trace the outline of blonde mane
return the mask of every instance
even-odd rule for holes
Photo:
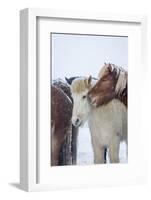
[[[89,90],[92,86],[92,82],[90,81],[92,81],[92,77],[90,76],[86,78],[78,78],[73,81],[71,85],[71,92],[73,93],[77,93],[78,94],[84,92],[85,90]]]
[[[126,87],[127,85],[127,81],[128,75],[126,69],[125,71],[122,67],[114,66],[116,67],[112,70],[116,69],[118,72],[117,74],[118,78],[115,89],[116,94],[122,94],[122,93]]]
[[[115,90],[116,94],[122,94],[123,90],[126,88],[127,82],[127,73],[125,72],[126,73],[120,72],[116,86]]]

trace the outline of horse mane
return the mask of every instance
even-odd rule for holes
[[[128,75],[126,70],[122,67],[118,66],[114,64],[108,63],[107,65],[105,62],[104,66],[100,72],[99,75],[100,77],[103,74],[107,67],[109,67],[111,72],[114,72],[115,74],[115,78],[117,78],[117,82],[115,87],[115,91],[116,95],[121,95],[126,88],[127,86],[127,79]]]
[[[85,91],[87,88],[89,90],[91,86],[91,82],[92,78],[90,75],[88,78],[78,78],[74,79],[71,85],[71,89],[72,93],[78,93],[78,94]]]
[[[117,82],[116,84],[115,91],[117,95],[122,95],[123,91],[126,89],[127,85],[127,76],[128,76],[126,71],[122,69],[123,70],[120,70]]]
[[[113,65],[115,64],[110,64],[111,66],[112,72],[113,70],[116,74],[117,82],[115,87],[115,91],[116,95],[122,95],[123,91],[127,88],[127,79],[128,75],[126,70],[123,68],[119,66]]]

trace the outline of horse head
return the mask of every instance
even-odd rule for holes
[[[77,126],[82,126],[88,118],[88,117],[90,110],[90,105],[87,98],[88,91],[90,90],[92,83],[92,79],[90,75],[88,78],[78,78],[74,80],[73,81],[71,85],[71,92],[74,104],[73,102],[73,104],[72,121],[73,125],[79,127]]]
[[[88,93],[88,97],[89,101],[92,105],[97,107],[101,105],[106,104],[114,98],[120,97],[118,96],[121,95],[126,86],[127,82],[127,74],[125,70],[113,64],[107,64],[105,63],[103,67],[101,69],[99,75],[99,79],[96,83],[90,90]]]

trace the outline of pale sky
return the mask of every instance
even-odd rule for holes
[[[87,76],[91,75],[97,77],[100,70],[104,63],[104,62],[108,62],[124,67],[126,70],[128,66],[128,37],[118,37],[102,36],[86,35],[56,34],[52,34],[52,79],[60,78],[64,79],[65,75],[68,78],[75,76]]]

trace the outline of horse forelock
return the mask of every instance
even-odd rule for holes
[[[101,69],[98,75],[99,78],[102,78],[106,72],[107,68],[106,69],[107,65],[106,63]]]
[[[114,73],[115,78],[117,78],[119,74],[120,70],[120,67],[117,66],[113,64],[109,63],[107,64],[105,63],[103,67],[101,69],[98,76],[100,79],[107,75],[109,75],[109,72],[112,76],[113,74]]]
[[[78,94],[83,92],[87,90],[88,89],[89,91],[90,85],[88,85],[87,80],[86,78],[78,78],[74,80],[71,85],[71,92],[74,93],[78,93]]]

